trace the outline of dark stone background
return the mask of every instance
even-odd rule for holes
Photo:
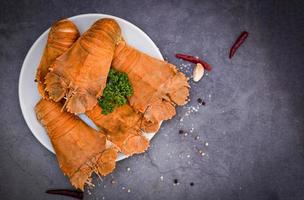
[[[95,189],[86,190],[84,199],[180,199],[267,200],[304,199],[304,126],[303,121],[304,95],[303,91],[304,75],[304,5],[303,1],[244,1],[240,0],[188,1],[118,1],[71,1],[1,0],[0,5],[0,135],[0,199],[70,199],[64,197],[48,195],[43,192],[49,188],[72,188],[58,167],[55,156],[46,149],[33,137],[22,116],[18,99],[18,79],[23,60],[27,52],[39,35],[58,19],[86,13],[103,13],[110,14],[126,19],[143,29],[154,41],[169,60],[178,66],[185,63],[174,58],[174,52],[184,52],[200,56],[212,64],[214,70],[197,84],[192,83],[190,107],[198,105],[196,99],[200,97],[206,102],[206,106],[199,107],[199,111],[186,116],[189,106],[177,108],[178,114],[174,119],[164,123],[161,129],[152,142],[152,146],[147,153],[119,162],[113,175],[105,177],[102,181],[94,176]],[[232,60],[228,60],[228,49],[242,30],[247,30],[251,35]],[[180,128],[188,132],[188,136],[177,134]],[[173,185],[173,179],[178,179],[179,185]],[[206,153],[203,157],[198,153],[199,149]],[[116,183],[111,185],[111,179],[115,179]],[[190,65],[185,71],[189,74]],[[192,181],[195,186],[189,186]],[[201,138],[195,140],[196,135]],[[179,121],[184,118],[183,124]]]

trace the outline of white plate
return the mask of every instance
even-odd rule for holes
[[[45,130],[39,122],[36,117],[35,113],[34,108],[36,104],[40,98],[37,87],[36,83],[34,82],[36,71],[46,44],[49,28],[37,39],[30,49],[26,56],[20,73],[19,82],[19,99],[22,113],[28,126],[34,135],[42,145],[43,145],[51,152],[55,153],[52,145]],[[101,14],[85,14],[68,18],[76,24],[80,32],[82,33],[88,29],[95,21],[101,18],[112,18],[117,21],[121,28],[123,37],[129,44],[146,53],[152,56],[164,60],[159,50],[149,36],[136,26],[129,22],[123,19],[109,15]],[[96,128],[92,122],[84,115],[79,116],[87,123],[91,126]],[[127,156],[120,154],[117,159],[117,161],[124,159]],[[154,134],[146,134],[149,140],[153,137]]]

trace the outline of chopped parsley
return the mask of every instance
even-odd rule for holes
[[[107,80],[107,84],[103,92],[103,96],[98,101],[99,105],[102,109],[102,114],[108,114],[114,111],[116,109],[115,108],[127,103],[127,98],[131,96],[133,93],[133,89],[131,84],[126,73],[120,72],[116,70],[111,68],[109,72]]]

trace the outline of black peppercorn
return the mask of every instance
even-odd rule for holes
[[[177,184],[178,183],[178,179],[174,179],[174,184]]]
[[[179,130],[179,134],[183,134],[185,132],[183,130]]]
[[[192,182],[191,181],[190,186],[194,186],[194,183]]]
[[[198,98],[197,101],[198,103],[204,106],[205,105],[207,104],[200,98]]]

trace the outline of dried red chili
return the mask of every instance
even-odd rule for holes
[[[211,71],[212,67],[211,69],[210,63],[209,65],[207,62],[193,56],[188,55],[184,54],[176,54],[176,56],[175,54],[176,58],[183,59],[183,60],[191,62],[195,64],[199,63],[202,64],[202,65],[206,70]]]
[[[239,36],[230,49],[229,58],[231,59],[234,55],[237,50],[244,42],[248,36],[250,34],[247,31],[243,31]]]
[[[47,190],[46,193],[50,194],[54,194],[66,196],[73,197],[79,199],[83,199],[83,192],[78,190],[74,190],[62,189],[54,189],[52,190]]]

